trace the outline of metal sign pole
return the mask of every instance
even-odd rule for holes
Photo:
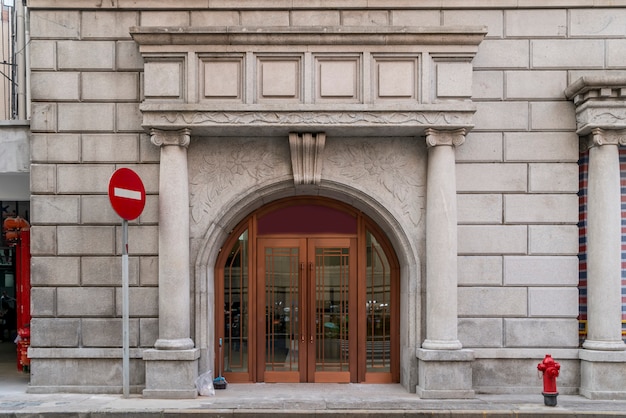
[[[129,273],[128,250],[128,221],[123,218],[122,225],[122,245],[123,249],[122,256],[122,296],[123,342],[123,394],[124,398],[129,398]]]

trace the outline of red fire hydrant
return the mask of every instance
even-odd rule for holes
[[[560,364],[553,359],[550,354],[547,354],[541,363],[536,366],[538,370],[543,373],[543,390],[544,402],[546,406],[556,406],[558,393],[556,383],[556,378],[559,376]]]

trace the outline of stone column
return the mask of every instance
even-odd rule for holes
[[[455,162],[455,147],[461,145],[465,139],[465,129],[446,131],[427,129],[428,161],[426,202],[426,338],[417,354],[419,361],[419,372],[417,392],[422,398],[473,398],[471,362],[473,358],[473,351],[463,350],[457,334],[458,321],[457,306],[457,221]]]
[[[581,381],[580,394],[592,399],[626,399],[624,388],[624,374],[626,370],[626,344],[622,341],[621,330],[621,205],[619,145],[626,142],[626,131],[610,130],[594,128],[589,136],[583,140],[589,149],[587,212],[587,336],[579,355],[581,362]]]
[[[581,140],[581,149],[589,152],[587,210],[587,337],[579,353],[580,363],[580,394],[591,399],[626,399],[626,387],[623,380],[626,375],[626,347],[621,337],[621,205],[619,146],[626,144],[626,107],[624,99],[626,92],[626,77],[601,74],[581,77],[568,86],[564,92],[566,97],[575,103],[577,132]]]
[[[153,350],[146,350],[143,357],[146,362],[146,388],[143,392],[144,397],[177,398],[196,398],[195,379],[197,375],[197,360],[199,356],[199,350],[194,348],[194,343],[190,336],[190,277],[189,220],[189,206],[187,150],[190,140],[190,129],[167,131],[152,129],[150,133],[152,142],[161,148],[160,162],[159,199],[159,335]]]
[[[587,338],[583,344],[583,348],[591,350],[612,351],[626,350],[626,345],[621,338],[621,269],[621,201],[619,153],[618,148],[620,141],[626,141],[626,131],[610,131],[595,127],[590,136],[588,144],[589,148],[588,187],[587,202],[587,315],[588,319]]]

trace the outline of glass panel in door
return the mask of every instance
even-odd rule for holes
[[[267,239],[259,239],[259,251],[263,258],[259,260],[259,276],[262,280],[259,307],[263,309],[258,315],[257,325],[261,343],[258,357],[265,360],[258,372],[261,379],[266,382],[349,382],[356,365],[356,355],[350,355],[356,348],[356,339],[349,337],[356,334],[349,320],[351,311],[356,304],[351,301],[350,288],[354,288],[354,265],[350,253],[351,239]]]
[[[259,359],[264,359],[263,368],[260,372],[265,382],[301,382],[300,367],[301,358],[299,354],[301,337],[299,316],[301,276],[302,263],[300,259],[302,253],[300,240],[293,240],[262,240],[260,246],[261,256],[259,273],[263,283],[259,295],[261,299],[259,305],[264,311],[259,313],[258,318],[264,318],[264,323],[259,325],[259,333],[265,335],[261,338],[263,350],[259,355]]]
[[[249,361],[248,350],[248,323],[249,317],[248,312],[248,297],[249,293],[248,278],[248,233],[246,229],[239,237],[232,247],[225,264],[224,271],[224,289],[223,293],[224,313],[224,340],[222,358],[217,360],[222,361],[225,373],[247,373]],[[237,379],[229,376],[232,381]]]
[[[311,313],[310,329],[314,331],[312,336],[314,341],[314,353],[310,353],[309,370],[314,382],[351,382],[351,371],[355,371],[356,365],[356,334],[354,325],[350,324],[350,318],[356,319],[356,315],[351,315],[351,309],[355,309],[355,304],[351,302],[355,297],[354,269],[350,249],[351,239],[313,239],[309,241],[309,263],[313,264],[309,287],[310,291],[310,309]]]
[[[366,382],[386,382],[391,381],[392,322],[391,315],[393,306],[391,296],[391,268],[384,250],[373,235],[367,230],[366,237],[366,327],[365,344]]]

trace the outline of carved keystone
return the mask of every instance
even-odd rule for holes
[[[292,168],[295,185],[308,184],[319,184],[321,179],[321,173],[323,162],[322,155],[325,144],[325,133],[306,133],[302,134],[298,133],[290,133],[289,138],[291,153]]]

